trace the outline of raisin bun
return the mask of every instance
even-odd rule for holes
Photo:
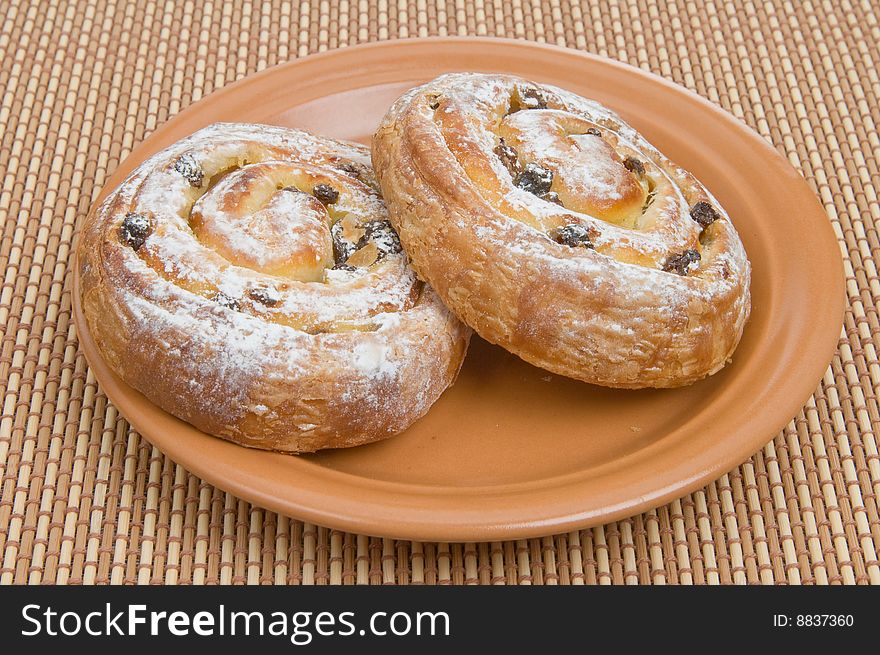
[[[431,288],[417,279],[388,220],[365,146],[317,137],[301,131],[260,125],[214,124],[181,141],[144,162],[88,216],[78,247],[82,308],[92,335],[105,361],[125,381],[163,409],[209,433],[248,446],[286,452],[303,452],[372,442],[400,432],[425,413],[457,376],[471,333],[444,306]]]
[[[599,104],[563,90],[510,76],[461,73],[444,75],[401,96],[388,111],[373,138],[372,158],[393,224],[418,273],[434,287],[448,307],[486,339],[545,369],[592,383],[615,387],[673,387],[688,384],[722,369],[737,346],[750,310],[750,264],[729,215],[692,174],[675,165],[615,114]]]

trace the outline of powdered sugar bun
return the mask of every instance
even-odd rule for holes
[[[718,371],[729,360],[740,339],[750,308],[750,264],[729,215],[692,174],[675,165],[614,113],[599,104],[563,90],[504,75],[457,73],[444,75],[405,94],[391,107],[373,138],[372,157],[392,221],[418,273],[434,287],[446,304],[481,336],[550,371],[598,384],[617,387],[669,387],[687,384]]]
[[[355,445],[397,434],[423,415],[456,377],[466,350],[469,331],[448,312],[432,289],[417,279],[389,223],[365,147],[279,127],[215,123],[146,160],[88,217],[79,245],[83,311],[99,351],[119,376],[162,408],[205,431],[250,446],[292,453]]]

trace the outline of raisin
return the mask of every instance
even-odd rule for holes
[[[556,192],[550,191],[538,196],[543,200],[556,204],[560,206],[564,206],[561,200]]]
[[[699,201],[692,206],[690,210],[690,217],[703,228],[705,228],[720,218],[720,217],[717,211],[710,203],[703,201]]]
[[[343,270],[353,272],[357,270],[357,268],[346,263],[342,263],[336,262],[332,268],[334,270]]]
[[[359,180],[361,172],[359,167],[353,163],[345,162],[338,165],[338,169],[342,171],[348,175]]]
[[[568,224],[554,229],[550,231],[549,236],[558,243],[571,247],[579,247],[594,248],[591,237],[590,230],[582,225],[576,224]]]
[[[536,195],[540,195],[549,191],[552,184],[553,176],[553,172],[534,163],[529,163],[525,167],[514,179],[514,185],[524,190]]]
[[[149,217],[144,214],[133,212],[128,212],[124,217],[120,232],[121,239],[129,245],[136,251],[144,244],[147,238],[152,233],[152,228]]]
[[[228,309],[236,311],[239,309],[239,304],[237,300],[221,291],[218,291],[212,299],[219,305]]]
[[[281,299],[276,290],[272,288],[261,287],[248,290],[248,295],[255,301],[268,307],[273,307],[279,304]]]
[[[313,189],[313,195],[321,202],[326,205],[336,203],[339,198],[339,192],[331,186],[327,184],[317,184]]]
[[[355,250],[355,246],[349,241],[345,239],[342,233],[342,221],[334,223],[330,230],[332,238],[335,265],[334,269],[343,266],[347,260]]]
[[[177,172],[194,187],[200,187],[202,183],[204,175],[201,167],[195,158],[191,154],[187,153],[181,156],[175,161],[174,166],[175,171]]]
[[[529,109],[545,109],[547,105],[545,98],[539,89],[534,87],[519,88],[519,103],[522,108]]]
[[[305,193],[298,188],[299,187],[294,186],[290,185],[292,186],[286,186],[281,189],[283,191],[294,193]]]
[[[517,151],[512,147],[504,143],[503,137],[499,144],[495,147],[493,151],[499,158],[512,177],[514,177],[522,170],[519,163]]]
[[[402,247],[397,233],[388,221],[380,220],[375,220],[367,223],[363,226],[365,230],[364,234],[356,245],[356,249],[362,248],[371,240],[375,243],[379,253],[379,260],[387,254],[398,253],[402,251]]]
[[[591,127],[587,129],[585,133],[588,135],[597,136],[601,136],[601,132],[598,128]]]
[[[665,262],[662,270],[669,272],[674,272],[683,276],[687,275],[699,262],[701,258],[699,252],[693,249],[688,249],[679,255],[670,256]]]
[[[646,170],[644,164],[639,160],[633,157],[626,157],[623,162],[624,167],[628,170],[639,176],[643,176]]]

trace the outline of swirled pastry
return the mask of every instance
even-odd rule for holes
[[[88,217],[79,245],[83,313],[102,356],[121,378],[164,409],[209,433],[249,446],[287,452],[301,452],[366,443],[398,433],[422,416],[457,376],[470,332],[449,313],[432,289],[417,279],[390,224],[371,168],[367,148],[278,127],[216,123],[148,159]]]
[[[405,94],[390,109],[373,137],[372,158],[393,223],[418,273],[435,288],[448,307],[483,337],[548,370],[593,383],[615,387],[672,387],[687,384],[716,372],[727,362],[739,341],[750,310],[750,266],[732,222],[718,202],[693,175],[670,162],[642,136],[605,107],[564,90],[508,76],[461,73],[444,75]]]

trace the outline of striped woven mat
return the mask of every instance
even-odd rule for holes
[[[2,416],[0,425],[0,583],[492,583],[571,584],[595,583],[880,583],[880,458],[878,452],[880,365],[879,197],[880,29],[872,1],[641,1],[577,4],[563,0],[387,1],[249,2],[234,0],[197,2],[0,0],[0,191],[2,286],[0,297]],[[348,534],[275,515],[220,491],[177,466],[127,425],[91,376],[71,321],[71,239],[109,172],[159,124],[214,89],[269,66],[315,52],[368,41],[418,36],[467,34],[515,37],[558,44],[611,57],[667,77],[727,109],[769,140],[803,175],[824,204],[846,259],[848,308],[837,354],[813,396],[786,428],[751,459],[703,489],[653,511],[604,526],[545,538],[497,543],[415,543]]]

